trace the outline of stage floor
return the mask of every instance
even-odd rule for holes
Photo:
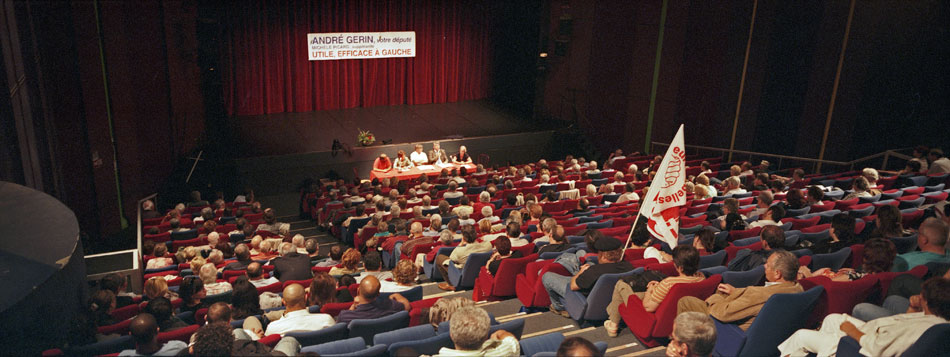
[[[562,123],[535,124],[528,118],[522,118],[485,100],[452,103],[386,106],[300,113],[289,113],[232,117],[234,134],[238,150],[233,151],[239,157],[254,157],[330,151],[334,138],[355,147],[359,129],[372,131],[378,142],[405,143],[424,142],[441,139],[479,137],[554,129]]]

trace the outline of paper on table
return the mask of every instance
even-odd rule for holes
[[[455,167],[453,166],[456,166],[450,163],[439,163],[437,165],[443,168]]]
[[[432,165],[418,165],[420,166],[415,166],[420,170],[429,170],[434,169],[434,166]]]

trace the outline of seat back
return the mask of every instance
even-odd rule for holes
[[[811,270],[815,270],[827,267],[833,271],[836,271],[842,267],[847,260],[851,253],[851,247],[844,247],[833,253],[821,254],[812,255],[812,260],[810,266]]]
[[[181,328],[166,332],[159,333],[157,337],[159,344],[163,344],[169,341],[176,340],[188,343],[190,342],[190,336],[197,331],[200,326],[198,325],[189,325],[189,326]]]
[[[405,341],[396,342],[388,346],[388,351],[391,356],[394,356],[397,350],[404,347],[408,347],[422,355],[437,355],[441,348],[454,348],[454,344],[451,339],[450,334],[446,333],[444,334],[437,334],[432,337],[420,340],[410,341]],[[424,325],[430,329],[433,328],[428,325]],[[301,350],[301,352],[307,352],[302,350]]]
[[[556,351],[561,343],[564,339],[564,335],[559,332],[553,332],[520,340],[521,354],[525,356],[533,356],[542,352],[551,352]]]
[[[898,254],[902,254],[910,252],[916,250],[918,245],[917,240],[917,234],[913,234],[905,237],[901,237],[889,238],[894,244]]]
[[[307,353],[314,352],[321,356],[330,355],[341,355],[366,350],[366,344],[362,338],[356,337],[334,341],[302,348],[299,353]]]
[[[567,310],[575,320],[586,320],[599,321],[607,319],[606,308],[611,301],[614,288],[620,278],[644,272],[644,268],[637,268],[625,273],[609,274],[602,274],[597,280],[586,298],[582,294],[575,292],[571,292],[581,299],[566,299],[567,305]],[[570,306],[576,304],[581,306]]]
[[[69,356],[96,356],[108,354],[117,353],[127,349],[135,349],[135,343],[131,335],[125,335],[119,337],[87,345],[70,348],[65,351],[65,354]]]
[[[667,296],[660,304],[654,314],[656,319],[656,322],[653,329],[652,336],[661,337],[668,337],[672,332],[673,322],[677,313],[677,303],[682,297],[689,296],[705,299],[714,293],[718,285],[721,281],[721,276],[715,275],[700,282],[683,284],[675,284],[670,290]]]
[[[722,282],[738,288],[758,285],[764,278],[765,269],[763,264],[750,270],[738,272],[734,271],[727,271],[722,273]]]
[[[855,305],[865,301],[872,291],[877,286],[878,278],[871,276],[867,276],[858,280],[845,282],[835,281],[823,276],[818,276],[800,280],[798,281],[806,290],[816,286],[822,286],[825,290],[820,299],[820,303],[816,306],[815,311],[812,317],[814,322],[820,321],[829,314],[836,313],[851,313]]]
[[[422,300],[423,294],[423,288],[420,284],[407,290],[397,293],[404,297],[411,302],[414,301]],[[387,298],[394,293],[387,292],[379,292],[379,298]]]
[[[516,294],[516,277],[519,272],[524,272],[528,264],[538,259],[538,254],[531,254],[521,258],[509,259],[503,259],[493,279],[493,283],[490,291],[486,291],[489,295],[499,297],[512,296]]]
[[[525,319],[519,318],[502,323],[490,325],[490,333],[493,333],[499,330],[504,330],[508,332],[513,334],[516,338],[520,340],[523,333],[524,328],[525,324]]]
[[[358,319],[350,321],[349,326],[349,335],[351,338],[356,337],[361,337],[367,346],[373,342],[373,336],[379,333],[391,331],[409,326],[410,317],[408,311],[401,311],[390,315],[374,319]]]
[[[348,335],[347,323],[342,323],[342,322],[319,330],[303,332],[290,332],[285,335],[296,338],[302,347],[311,346],[346,339]]]
[[[950,335],[950,323],[941,323],[933,326],[926,330],[911,347],[904,351],[903,356],[945,356],[950,350],[950,338],[946,338]]]
[[[770,297],[760,311],[754,322],[746,332],[746,339],[738,356],[768,356],[778,354],[777,346],[797,330],[804,327],[808,317],[818,301],[820,295],[824,292],[824,288],[818,286],[804,292],[793,294],[775,294]]]
[[[708,255],[700,257],[699,269],[709,268],[710,267],[721,266],[724,262],[727,256],[727,252],[725,250],[721,250],[713,254]]]
[[[391,345],[398,342],[405,341],[415,341],[422,340],[433,337],[436,333],[432,326],[428,324],[414,326],[377,334],[373,338],[373,344],[376,345],[380,344]]]
[[[457,280],[452,282],[456,289],[465,289],[473,287],[480,268],[485,265],[493,253],[491,252],[485,252],[483,253],[474,253],[469,255],[463,267]],[[450,270],[455,267],[450,264]]]

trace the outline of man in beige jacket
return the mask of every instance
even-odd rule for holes
[[[750,326],[767,300],[774,294],[785,293],[799,293],[804,290],[796,281],[799,264],[795,255],[785,250],[774,250],[765,264],[765,276],[767,281],[765,286],[752,286],[744,288],[736,288],[728,284],[720,284],[715,294],[703,301],[694,297],[684,297],[678,301],[678,314],[689,311],[707,313],[721,322],[738,324],[742,330],[747,330]]]

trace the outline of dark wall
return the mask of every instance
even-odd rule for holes
[[[22,79],[30,90],[27,100],[33,110],[30,120],[37,129],[34,133],[15,133],[21,151],[29,149],[38,153],[36,163],[44,177],[30,186],[54,195],[76,213],[81,229],[92,237],[93,244],[121,230],[123,216],[133,225],[137,200],[157,191],[182,157],[194,148],[204,129],[203,105],[200,91],[195,39],[196,7],[193,1],[74,1],[70,2],[15,2],[16,37],[23,39],[21,47],[10,53],[27,61]],[[26,183],[11,170],[10,180]],[[5,157],[18,154],[5,148]]]
[[[832,118],[825,159],[849,160],[880,151],[922,144],[946,144],[950,112],[950,69],[944,65],[950,51],[950,6],[947,2],[857,1]],[[647,125],[656,56],[662,0],[638,2],[607,1],[597,2],[568,1],[550,2],[547,48],[554,48],[558,19],[567,13],[575,20],[567,54],[550,58],[543,78],[543,116],[578,121],[601,150],[642,150],[647,140]],[[738,149],[818,158],[849,11],[850,1],[794,2],[760,0],[757,7],[735,144]],[[661,55],[651,140],[668,143],[680,123],[686,124],[686,144],[730,147],[754,2],[712,2],[669,0]]]

